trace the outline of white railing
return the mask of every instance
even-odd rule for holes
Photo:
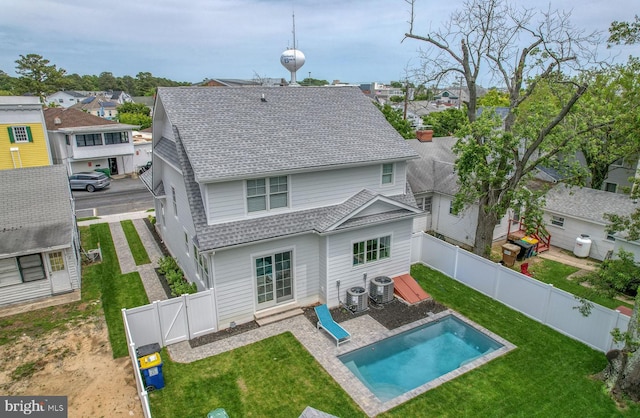
[[[534,279],[508,268],[476,255],[424,233],[415,233],[412,239],[412,262],[419,262],[444,274],[490,297],[521,313],[593,348],[606,353],[613,348],[621,348],[613,340],[611,333],[615,328],[626,331],[630,318],[616,310],[612,310],[594,303],[590,315],[585,317],[578,311],[579,302],[574,295]]]

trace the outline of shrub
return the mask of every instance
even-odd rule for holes
[[[197,292],[197,284],[188,282],[184,277],[183,271],[179,267],[176,260],[172,257],[167,257],[160,258],[159,265],[160,263],[159,272],[164,275],[167,282],[171,290],[171,295],[175,297],[184,294],[191,294]]]

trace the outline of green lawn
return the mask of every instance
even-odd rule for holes
[[[137,231],[132,220],[125,220],[120,222],[126,238],[128,243],[136,265],[138,266],[151,263],[149,257]]]
[[[128,355],[128,351],[121,312],[121,308],[131,308],[148,304],[149,302],[140,277],[137,272],[121,274],[120,268],[108,223],[92,224],[89,230],[88,248],[96,248],[99,241],[103,257],[103,262],[91,266],[91,274],[95,274],[100,285],[101,298],[105,317],[109,331],[109,339],[112,347],[114,358]]]
[[[603,392],[602,385],[590,377],[605,368],[606,360],[603,354],[556,332],[457,282],[423,266],[415,265],[411,273],[434,298],[514,343],[518,348],[507,355],[424,394],[382,415],[386,417],[503,417],[507,416],[586,417],[640,416],[640,409],[635,405],[624,411],[618,410],[613,401]],[[220,407],[225,408],[230,416],[295,417],[308,405],[340,417],[363,416],[362,412],[299,344],[291,334],[284,334],[226,353],[189,364],[174,363],[163,353],[166,388],[151,394],[152,414],[156,417],[186,416],[191,417],[205,416],[207,411]]]
[[[614,309],[620,305],[624,305],[633,308],[633,305],[616,299],[609,298],[597,292],[592,289],[581,285],[578,278],[574,279],[567,279],[568,276],[580,270],[575,267],[566,265],[552,260],[542,259],[541,261],[531,265],[529,269],[533,274],[535,279],[551,284],[555,287],[611,309]]]

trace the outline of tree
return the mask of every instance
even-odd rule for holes
[[[425,81],[438,81],[461,75],[469,93],[466,112],[469,126],[458,133],[459,139],[455,148],[458,158],[455,166],[460,186],[454,202],[454,211],[473,204],[479,205],[474,252],[489,258],[494,228],[510,206],[526,196],[535,197],[526,193],[526,185],[532,177],[536,166],[547,163],[558,156],[571,154],[575,145],[575,136],[558,136],[556,128],[587,89],[587,84],[577,83],[562,76],[562,70],[579,69],[592,58],[593,47],[599,40],[596,33],[586,34],[572,27],[566,14],[554,11],[536,13],[532,10],[513,7],[507,0],[469,0],[443,24],[443,29],[423,35],[414,34],[415,17],[414,10],[415,0],[405,0],[411,7],[409,30],[405,37],[426,43],[427,47],[422,56]],[[485,111],[477,125],[478,78],[486,72],[501,80],[506,87],[509,98],[509,111],[502,122]],[[570,96],[558,96],[562,101],[558,110],[540,115],[532,115],[527,124],[516,123],[520,107],[542,86],[552,91],[557,88],[570,89]]]
[[[440,112],[433,112],[423,116],[423,123],[428,126],[431,126],[435,137],[452,136],[463,126],[467,123],[466,114],[465,110],[450,108]]]
[[[381,111],[387,120],[400,134],[403,138],[408,139],[415,138],[415,132],[409,121],[403,118],[403,114],[401,110],[392,108],[388,103],[382,106],[377,103],[374,103]]]
[[[623,348],[609,351],[606,355],[608,363],[605,369],[597,375],[605,384],[608,391],[619,401],[630,399],[636,402],[640,402],[640,349],[640,336],[638,325],[640,320],[638,306],[640,302],[640,294],[637,287],[640,283],[640,268],[634,259],[633,254],[620,249],[616,258],[606,260],[598,266],[598,270],[583,278],[590,286],[598,292],[612,298],[622,294],[628,296],[635,296],[635,305],[632,313],[627,331],[623,332],[617,329],[612,332],[615,341],[623,344]],[[586,317],[591,313],[592,303],[582,300],[579,309]]]
[[[329,84],[328,80],[323,80],[307,77],[300,82],[300,85],[305,86],[324,86]]]
[[[477,102],[478,106],[487,107],[508,107],[510,103],[509,102],[509,95],[505,92],[501,92],[494,88],[491,88],[483,97],[479,98]]]
[[[632,57],[626,65],[618,65],[586,75],[590,86],[570,117],[576,121],[570,129],[584,133],[580,138],[580,148],[590,172],[590,188],[600,189],[608,175],[611,164],[619,160],[623,160],[635,166],[640,155],[640,110],[638,106],[640,99],[640,60]]]
[[[610,35],[608,39],[609,46],[614,45],[626,44],[627,45],[634,44],[640,42],[640,18],[636,14],[634,22],[623,22],[615,21],[611,23],[609,30]]]
[[[25,56],[23,55],[16,61],[16,73],[22,76],[17,79],[15,88],[18,94],[32,93],[38,96],[43,104],[46,95],[51,94],[61,89],[64,83],[63,78],[65,71],[64,69],[59,69],[53,64],[49,64],[50,61],[37,54],[29,54]]]
[[[145,105],[141,103],[125,103],[122,105],[118,106],[118,118],[119,122],[134,125],[139,125],[141,129],[145,129],[151,126],[152,122],[152,118],[150,116],[150,109]]]
[[[0,71],[0,91],[4,91],[9,92],[13,90],[14,82],[15,84],[15,79],[7,74],[7,73],[1,70]]]

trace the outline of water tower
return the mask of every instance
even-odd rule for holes
[[[303,66],[305,62],[305,57],[303,53],[297,49],[295,27],[295,14],[292,14],[293,26],[293,48],[289,48],[282,53],[280,59],[281,63],[291,74],[290,86],[298,86],[296,79],[296,74],[297,70]]]
[[[291,73],[290,86],[297,86],[296,75],[297,70],[303,66],[305,62],[305,58],[304,54],[300,51],[296,49],[287,49],[281,54],[280,61],[283,66]]]

